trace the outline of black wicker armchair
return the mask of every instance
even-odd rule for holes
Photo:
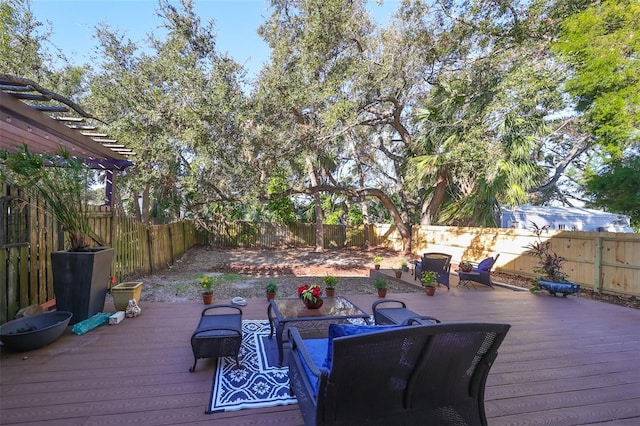
[[[414,279],[421,279],[424,272],[427,271],[435,271],[438,275],[435,282],[445,285],[449,289],[450,287],[449,280],[451,264],[450,263],[452,256],[445,253],[424,253],[420,261],[416,263]]]
[[[489,371],[510,325],[478,323],[449,323],[445,324],[405,326],[363,326],[331,324],[328,339],[302,339],[296,328],[290,328],[289,374],[291,391],[296,396],[306,425],[487,425],[484,407],[484,388]]]
[[[462,284],[464,285],[470,282],[474,282],[488,286],[492,288],[494,287],[491,278],[491,271],[499,256],[497,253],[496,256],[487,258],[482,261],[469,272],[458,271],[459,281],[458,287]]]

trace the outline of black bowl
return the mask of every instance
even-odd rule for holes
[[[46,345],[54,341],[61,336],[68,324],[73,314],[65,311],[56,311],[54,312],[44,313],[12,320],[0,326],[0,339],[6,349],[18,352],[32,350]]]

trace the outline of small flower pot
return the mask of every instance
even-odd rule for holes
[[[375,264],[374,266],[375,270],[379,270],[380,268],[380,264]]]
[[[402,271],[395,271],[395,277],[397,278],[401,278],[402,276]]]
[[[266,296],[267,300],[271,300],[275,298],[276,294],[275,292],[266,292]]]
[[[385,298],[386,297],[387,289],[377,289],[378,297],[383,298]]]
[[[214,298],[213,293],[202,293],[203,302],[205,305],[209,305],[212,304]]]
[[[425,291],[428,296],[434,296],[435,294],[435,287],[431,286],[425,286]]]
[[[303,302],[308,309],[319,309],[323,304],[323,299],[319,298],[317,300],[313,301],[304,301],[303,299]]]
[[[335,295],[335,288],[325,288],[325,293],[327,297],[334,297]]]

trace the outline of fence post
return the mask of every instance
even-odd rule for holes
[[[593,275],[594,289],[593,287],[594,292],[601,293],[603,284],[602,273],[602,259],[603,237],[598,235],[595,239],[594,252],[595,250],[594,256]]]

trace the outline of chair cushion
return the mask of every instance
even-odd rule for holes
[[[487,271],[491,269],[492,264],[494,260],[492,256],[481,261],[478,265],[477,269],[480,271]]]
[[[324,338],[317,339],[304,339],[304,345],[312,360],[316,367],[322,367],[327,353],[327,349],[328,339]],[[318,382],[318,377],[311,373],[311,371],[304,358],[300,357],[305,373],[314,390],[314,394],[317,394]]]
[[[364,334],[381,331],[392,328],[403,327],[407,326],[401,324],[395,325],[364,325],[342,324],[330,324],[329,327],[326,352],[326,358],[321,366],[331,371],[333,351],[333,338],[341,337]]]

